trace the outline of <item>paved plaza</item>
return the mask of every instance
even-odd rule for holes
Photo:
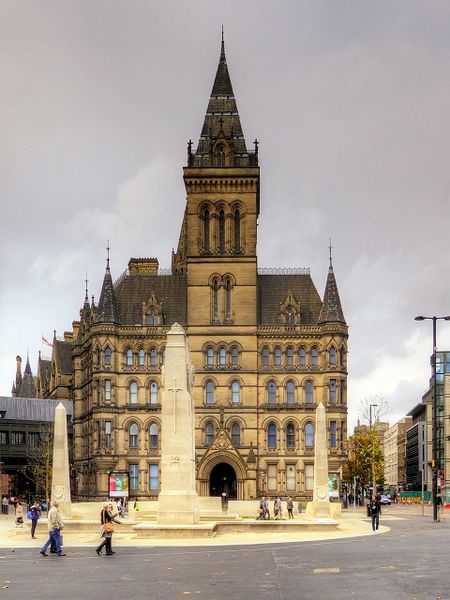
[[[91,534],[67,534],[65,541],[66,557],[40,557],[39,549],[45,540],[41,533],[38,540],[31,540],[25,532],[15,533],[11,517],[0,517],[0,598],[27,599],[37,597],[71,600],[92,598],[173,600],[190,597],[212,600],[294,600],[343,599],[360,598],[366,600],[450,600],[450,571],[448,567],[448,551],[450,536],[450,513],[444,515],[440,523],[432,523],[430,508],[426,507],[424,517],[419,506],[392,506],[383,508],[381,533],[371,534],[369,521],[363,509],[344,511],[341,536],[311,532],[287,539],[277,534],[240,534],[235,540],[225,535],[209,540],[188,541],[135,539],[119,533],[114,535],[115,557],[96,556],[94,549],[99,539]]]

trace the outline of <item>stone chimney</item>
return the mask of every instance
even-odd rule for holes
[[[158,274],[158,270],[159,264],[157,258],[131,258],[128,264],[129,274],[133,276],[153,276]]]

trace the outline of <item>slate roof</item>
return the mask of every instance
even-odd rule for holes
[[[147,302],[153,293],[162,305],[165,319],[164,324],[171,325],[176,322],[183,326],[187,326],[187,279],[185,275],[126,275],[116,284],[115,293],[123,325],[131,325],[142,324],[142,304]]]
[[[50,376],[51,370],[51,360],[44,359],[40,358],[39,363],[39,372],[41,380],[42,381],[46,381],[49,376]]]
[[[0,396],[0,412],[5,412],[4,419],[23,421],[46,421],[50,422],[54,421],[54,411],[60,402],[63,404],[71,420],[73,417],[73,402],[70,400],[59,400],[35,398],[13,397],[8,397]]]
[[[321,299],[309,274],[300,274],[296,275],[258,275],[258,325],[275,325],[279,324],[278,315],[280,311],[280,303],[284,303],[290,289],[300,304],[300,320],[301,324],[310,325],[317,325],[322,305]]]
[[[59,372],[66,374],[72,374],[72,353],[73,343],[60,340],[54,340],[53,344],[56,344],[57,348],[57,352],[56,354],[58,362],[58,368]]]

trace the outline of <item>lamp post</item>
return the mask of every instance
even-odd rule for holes
[[[437,320],[450,320],[450,316],[436,317],[438,316],[415,316],[416,321],[432,320],[432,338],[433,344],[432,367],[432,492],[433,514],[433,521],[438,522],[437,493],[438,490],[437,481],[438,466],[437,461],[437,405],[436,382],[436,353],[437,349],[436,338],[436,324]]]
[[[371,464],[372,470],[371,468],[372,474],[371,472],[372,478],[372,492],[375,496],[376,494],[376,480],[375,476],[374,453],[374,439],[375,432],[372,432],[372,408],[374,408],[378,407],[378,404],[370,404],[369,407],[369,417],[370,431],[372,438],[372,457]]]

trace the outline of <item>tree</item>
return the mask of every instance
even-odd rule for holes
[[[359,413],[363,422],[369,424],[379,422],[389,411],[389,404],[382,395],[377,395],[367,398],[360,399]],[[371,406],[373,410],[371,415]]]
[[[27,453],[27,462],[21,469],[26,478],[35,484],[36,492],[44,494],[46,500],[50,499],[51,490],[53,459],[53,423],[49,423],[44,425],[40,428],[38,440],[28,446]]]
[[[362,430],[354,434],[350,439],[349,458],[343,467],[343,480],[347,483],[351,485],[357,480],[362,488],[370,487],[372,480],[372,469],[375,476],[376,485],[384,483],[384,460],[383,451],[376,433],[375,428]]]

